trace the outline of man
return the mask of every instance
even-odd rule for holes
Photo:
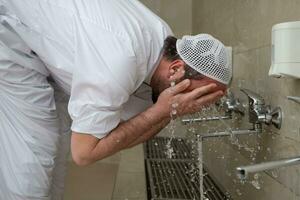
[[[71,152],[74,160],[78,165],[86,166],[122,150],[143,142],[152,137],[168,124],[173,104],[176,108],[177,116],[200,111],[201,107],[215,101],[222,96],[231,77],[231,70],[228,66],[224,46],[210,35],[201,35],[193,37],[186,37],[178,41],[174,38],[168,25],[136,0],[54,0],[50,1],[40,0],[0,0],[0,155],[0,199],[11,200],[52,200],[62,199],[64,173],[63,175],[66,153],[61,149],[68,149],[68,136],[66,128],[61,128],[60,123],[65,120],[59,113],[54,98],[53,89],[46,78],[52,76],[59,88],[69,95],[68,110],[72,120]],[[150,104],[152,90],[154,105]],[[171,82],[176,82],[176,86],[170,87]]]

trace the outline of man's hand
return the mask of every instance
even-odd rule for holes
[[[158,110],[165,116],[169,116],[172,109],[176,110],[176,115],[181,116],[187,114],[191,114],[200,111],[202,107],[210,104],[216,101],[224,95],[224,91],[215,91],[217,84],[213,83],[194,89],[189,92],[185,92],[190,85],[190,80],[186,79],[186,80],[182,81],[173,87],[168,88],[164,91],[160,95],[157,102],[154,106]]]

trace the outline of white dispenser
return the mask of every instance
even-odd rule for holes
[[[272,59],[272,64],[269,73],[270,76],[279,77],[283,77],[288,76],[286,77],[300,78],[300,20],[295,22],[288,22],[275,25],[272,29]]]

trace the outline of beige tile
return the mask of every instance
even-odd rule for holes
[[[69,164],[67,176],[66,181],[66,186],[64,199],[67,200],[107,200],[111,200],[114,188],[116,177],[118,170],[118,165],[114,164],[109,164],[99,163],[85,168],[81,168],[70,162]]]
[[[113,195],[113,199],[146,199],[146,181],[144,163],[144,156],[143,145],[141,144],[129,149],[125,150],[121,152],[121,158],[117,178],[115,187]]]
[[[100,163],[106,163],[115,164],[119,164],[121,160],[121,153],[119,152],[107,158],[103,159],[97,162]]]
[[[270,44],[271,40],[271,29],[274,24],[287,21],[294,21],[299,19],[299,1],[295,0],[288,1],[290,3],[285,3],[281,0],[261,0],[257,1],[253,0],[243,0],[245,1],[237,0],[203,0],[199,1],[194,1],[193,11],[194,25],[193,29],[194,33],[201,32],[207,32],[216,36],[226,44],[235,47],[235,52],[243,52],[248,50],[262,47]]]
[[[143,145],[139,145],[130,149],[124,150],[121,153],[121,161],[119,167],[119,173],[126,172],[139,172],[144,173],[144,156]]]
[[[147,200],[146,196],[145,198],[138,197],[140,198],[114,198],[111,200]]]
[[[234,33],[234,22],[233,24],[234,16],[234,6],[235,0],[221,0],[217,1],[205,0],[194,0],[193,11],[193,15],[194,25],[193,30],[194,34],[203,33],[207,33],[212,34],[219,39],[223,41],[226,45],[231,46],[235,46]],[[223,8],[221,9],[215,9],[217,8]]]
[[[172,28],[176,36],[180,37],[187,34],[192,34],[192,0],[163,0],[165,1],[160,1],[161,3],[161,8],[160,13],[163,19],[165,19]]]
[[[118,175],[113,196],[114,199],[127,199],[136,198],[145,199],[146,195],[146,190],[145,173],[143,172],[120,172]]]
[[[161,1],[145,0],[141,0],[142,4],[143,3],[155,13],[168,23],[176,36],[181,37],[182,35],[191,34],[192,32],[192,8],[192,0],[167,0]]]
[[[235,34],[236,34],[235,39],[239,42],[237,47],[238,51],[245,51],[250,49],[257,48],[270,44],[271,40],[271,30],[273,25],[280,22],[299,20],[299,12],[296,11],[299,9],[299,1],[292,0],[287,3],[283,3],[283,1],[279,0],[258,0],[260,1],[249,0],[243,1],[235,0],[234,10],[235,20],[234,18]]]
[[[239,91],[242,88],[246,88],[251,90],[255,90],[256,89],[256,85],[255,76],[258,65],[258,61],[257,52],[256,50],[251,50],[246,52],[234,54],[233,59],[233,79],[231,87],[236,91],[236,94],[243,98],[244,102],[247,102],[247,98]]]

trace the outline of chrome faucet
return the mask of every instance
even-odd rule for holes
[[[271,110],[271,106],[267,105],[265,105],[265,102],[263,98],[259,95],[247,89],[241,89],[242,92],[247,95],[247,96],[249,100],[249,122],[253,124],[254,124],[254,126],[258,128],[262,128],[262,124],[264,123],[268,125],[273,124],[276,128],[280,129],[281,128],[282,120],[282,112],[280,107],[277,107]]]
[[[281,108],[277,107],[271,111],[271,110],[270,106],[266,106],[265,103],[264,99],[259,95],[249,90],[245,89],[241,89],[242,92],[247,95],[249,102],[249,122],[253,124],[253,127],[249,129],[241,130],[231,130],[220,132],[213,133],[199,134],[198,136],[201,141],[202,141],[207,138],[222,137],[234,136],[239,135],[247,135],[261,133],[262,131],[262,124],[264,123],[268,125],[273,124],[276,128],[280,129],[281,127],[282,117]]]
[[[289,166],[298,165],[300,164],[300,157],[298,156],[299,157],[295,157],[284,159],[283,159],[276,161],[264,162],[264,163],[246,166],[237,167],[236,169],[237,171],[237,176],[241,179],[245,179],[247,178],[249,173],[254,173],[263,171],[268,170]],[[300,104],[300,99],[299,97],[295,97],[287,96],[288,99]]]
[[[239,178],[243,180],[248,178],[249,173],[254,173],[261,172],[266,170],[270,170],[278,168],[296,165],[299,165],[300,163],[300,157],[291,157],[293,158],[282,159],[282,160],[266,162],[258,164],[246,166],[236,167],[238,179]]]
[[[223,107],[226,113],[231,113],[233,112],[241,114],[239,115],[244,115],[245,113],[245,107],[240,103],[239,99],[235,98],[234,94],[230,91],[228,91],[227,94],[227,98],[223,102],[221,106]]]
[[[300,97],[288,96],[287,97],[288,99],[297,103],[300,104]]]
[[[235,98],[234,94],[230,91],[228,91],[226,97],[226,99],[220,103],[221,107],[224,109],[225,113],[225,115],[223,116],[217,116],[202,118],[187,119],[183,119],[182,122],[183,124],[187,124],[195,122],[201,122],[216,121],[221,119],[223,120],[232,119],[232,116],[233,112],[237,113],[243,116],[245,113],[245,109],[238,99]]]
[[[249,107],[249,122],[253,124],[253,127],[249,129],[243,130],[228,130],[228,131],[212,133],[198,135],[201,139],[202,140],[206,138],[219,137],[224,137],[236,135],[248,135],[252,134],[261,133],[262,131],[262,126],[264,123],[268,125],[273,124],[276,128],[281,129],[282,115],[281,108],[277,107],[271,111],[271,110],[270,106],[265,105],[265,102],[263,98],[259,95],[251,91],[246,89],[242,89],[241,91],[245,94],[247,95],[249,102],[248,101]]]
[[[231,130],[222,132],[210,133],[203,134],[199,135],[199,138],[203,141],[205,139],[209,138],[226,137],[240,135],[249,135],[254,134],[261,133],[261,129],[248,129],[244,130]]]

